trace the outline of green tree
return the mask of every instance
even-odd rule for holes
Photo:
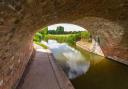
[[[56,30],[56,33],[59,34],[63,34],[64,32],[64,27],[62,26],[58,26]]]

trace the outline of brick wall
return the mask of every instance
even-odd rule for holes
[[[4,34],[0,36],[2,39],[0,41],[1,44],[0,45],[1,49],[0,47],[0,59],[1,57],[0,62],[0,89],[11,89],[15,88],[16,85],[21,77],[23,72],[24,72],[25,67],[26,67],[28,62],[29,62],[31,55],[33,51],[32,41],[32,37],[31,35],[26,33],[25,31],[24,34],[20,35],[18,34],[20,33],[19,30],[12,32],[8,32],[0,33],[0,34]],[[10,35],[13,34],[13,36]]]

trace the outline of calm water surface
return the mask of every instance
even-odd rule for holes
[[[52,51],[54,55],[57,60],[57,61],[61,66],[71,81],[75,88],[76,89],[128,89],[128,66],[121,64],[112,60],[107,59],[103,57],[93,54],[79,48],[73,47],[70,46],[65,43],[58,43],[57,41],[53,40],[49,40],[47,44]]]

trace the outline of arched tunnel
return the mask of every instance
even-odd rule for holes
[[[28,62],[33,51],[33,45],[32,47],[33,37],[34,33],[39,30],[42,27],[57,23],[71,23],[79,25],[88,29],[94,37],[98,36],[100,40],[100,45],[106,57],[116,60],[123,63],[128,64],[128,1],[126,0],[0,0],[0,87],[4,86],[4,89],[9,89],[13,86],[23,73],[24,69]]]

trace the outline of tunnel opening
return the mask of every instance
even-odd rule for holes
[[[34,47],[39,51],[43,48],[45,50],[41,53],[47,52],[46,50],[50,50],[50,51],[54,56],[57,60],[58,64],[61,65],[62,68],[68,77],[69,79],[73,79],[81,75],[86,73],[88,70],[90,65],[90,61],[86,60],[91,58],[91,57],[86,59],[86,57],[84,56],[90,56],[89,52],[90,54],[91,53],[98,56],[98,55],[102,57],[101,58],[99,57],[101,60],[103,56],[104,57],[102,50],[99,45],[100,43],[100,41],[98,37],[94,37],[88,30],[80,26],[75,24],[65,23],[58,23],[60,24],[55,24],[47,26],[43,28],[37,32],[35,34],[33,40]],[[86,55],[84,55],[80,49],[84,49],[83,50],[88,52]],[[83,61],[83,67],[82,67],[81,64]],[[75,65],[75,67],[72,66]],[[81,66],[81,68],[79,68],[80,66]]]
[[[73,30],[73,31],[68,29],[67,32],[65,25],[70,25],[71,27],[68,28],[73,29],[75,28],[72,26],[77,26],[78,25],[63,23],[59,23],[61,24],[56,24],[48,26],[42,29],[35,34],[34,39],[34,44],[40,45],[43,49],[50,49],[54,56],[58,65],[60,65],[63,70],[72,83],[75,88],[76,89],[86,89],[84,88],[91,89],[95,88],[98,89],[102,89],[102,85],[106,86],[106,89],[111,87],[115,88],[117,84],[117,83],[121,83],[122,80],[123,82],[123,77],[119,82],[115,83],[116,79],[114,78],[121,78],[121,76],[119,74],[123,69],[119,71],[118,68],[122,67],[123,68],[127,68],[127,67],[118,63],[114,61],[109,60],[106,58],[104,58],[104,55],[100,46],[100,38],[98,35],[92,36],[94,35],[87,30],[89,29],[85,29],[82,27],[76,29],[84,29],[82,30]],[[74,40],[74,36],[73,35],[75,34],[80,34],[80,36]],[[124,74],[127,74],[128,71],[125,71]],[[120,88],[122,87],[118,86],[119,89],[122,89]],[[75,48],[74,46],[74,42],[75,40]],[[95,82],[94,80],[92,79],[95,79]],[[86,83],[86,84],[83,83],[87,82]],[[115,75],[116,72],[116,77]],[[112,86],[110,85],[113,84]],[[98,79],[97,77],[98,75]]]
[[[83,47],[84,49],[88,51],[99,55],[104,56],[104,54],[100,46],[100,38],[98,36],[94,37],[93,34],[92,34],[86,29],[78,25],[67,23],[58,23],[60,24],[56,24],[50,25],[41,29],[40,31],[36,32],[34,38],[33,37],[33,42],[47,49],[48,48],[45,43],[44,45],[42,41],[48,42],[49,39],[52,39],[57,41],[61,43],[66,43],[70,45],[74,46],[78,45]]]

